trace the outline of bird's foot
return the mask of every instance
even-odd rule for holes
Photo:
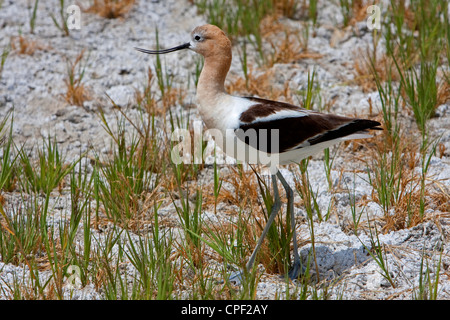
[[[294,261],[294,263],[293,265],[287,274],[288,278],[292,280],[298,279],[300,276],[305,274],[306,272],[306,268],[304,267],[300,261]]]
[[[228,282],[232,284],[237,286],[241,284],[242,282],[242,272],[240,271],[235,271],[231,273],[228,279]]]

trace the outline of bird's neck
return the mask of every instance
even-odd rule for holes
[[[200,107],[213,104],[216,99],[223,94],[226,94],[224,85],[226,77],[231,65],[231,53],[222,55],[205,57],[204,65],[199,78],[197,86],[197,94],[196,92],[197,101]]]

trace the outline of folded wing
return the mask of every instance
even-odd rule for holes
[[[334,140],[339,141],[346,137],[351,138],[353,134],[367,133],[367,129],[375,129],[380,130],[380,123],[376,121],[363,119],[344,117],[331,114],[325,114],[304,109],[290,104],[257,98],[250,97],[246,98],[256,103],[240,115],[240,126],[235,131],[238,138],[258,150],[270,153],[281,153],[292,150],[303,148],[324,142]],[[355,135],[354,138],[362,137]]]

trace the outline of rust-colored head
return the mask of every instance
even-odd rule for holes
[[[205,59],[205,64],[202,70],[198,83],[199,91],[207,94],[214,94],[219,91],[224,92],[224,82],[230,67],[232,58],[232,47],[231,42],[222,30],[215,25],[206,24],[195,28],[191,33],[191,41],[172,48],[160,50],[151,50],[136,48],[135,49],[141,52],[149,54],[164,54],[185,49],[189,49],[202,55]]]
[[[195,28],[191,33],[191,41],[170,49],[156,50],[151,50],[136,48],[135,49],[144,53],[151,54],[164,54],[184,49],[190,49],[202,55],[206,58],[214,57],[231,59],[231,42],[222,30],[216,26],[207,24]]]
[[[223,56],[231,56],[231,42],[229,39],[221,29],[213,25],[208,24],[196,27],[191,33],[190,49],[204,56],[205,58]]]

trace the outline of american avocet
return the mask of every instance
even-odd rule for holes
[[[258,251],[281,205],[276,179],[278,178],[286,191],[293,235],[294,253],[294,263],[288,274],[291,279],[297,278],[304,270],[298,252],[293,205],[293,191],[277,168],[280,164],[297,163],[304,158],[344,140],[367,138],[372,136],[368,134],[367,129],[381,129],[379,122],[316,112],[286,103],[251,97],[239,97],[226,94],[224,83],[232,61],[231,42],[220,28],[213,25],[203,25],[192,30],[190,42],[165,50],[148,50],[136,48],[136,50],[149,54],[163,54],[184,49],[189,49],[204,56],[204,65],[198,81],[196,96],[199,112],[206,127],[218,129],[223,135],[220,139],[215,138],[215,142],[228,154],[241,161],[261,163],[270,167],[274,194],[274,203],[266,225],[246,266],[247,272],[252,268]],[[241,272],[234,272],[228,281],[239,283],[241,279]]]

